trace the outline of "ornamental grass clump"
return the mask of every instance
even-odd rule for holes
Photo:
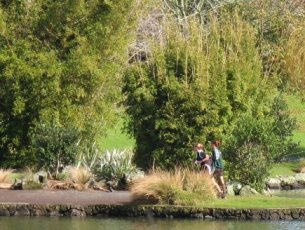
[[[74,183],[82,185],[86,185],[90,180],[93,176],[91,172],[87,169],[82,167],[73,167],[69,169],[69,172],[70,178]]]
[[[131,187],[131,191],[133,195],[136,199],[150,199],[156,201],[160,204],[178,205],[187,206],[202,206],[215,199],[216,195],[213,185],[209,176],[203,174],[192,170],[186,169],[176,169],[172,171],[168,171],[156,170],[151,172],[147,175],[134,181],[133,185]]]
[[[0,183],[8,183],[12,182],[12,176],[13,170],[11,169],[0,169]]]

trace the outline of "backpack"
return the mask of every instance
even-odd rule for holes
[[[212,156],[213,162],[213,166],[214,170],[216,168],[223,168],[224,166],[222,158],[222,154],[220,150],[218,148],[214,148],[213,151],[213,158]]]

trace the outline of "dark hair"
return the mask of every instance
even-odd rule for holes
[[[221,146],[220,145],[220,141],[219,140],[215,140],[215,142],[214,140],[212,144],[216,146],[217,147]]]

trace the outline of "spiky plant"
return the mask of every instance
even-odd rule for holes
[[[123,150],[114,149],[113,151],[109,151],[107,150],[104,155],[98,158],[97,163],[98,161],[97,166],[94,171],[96,176],[99,180],[103,180],[110,181],[108,180],[117,181],[124,177],[126,178],[133,177],[139,173],[140,171],[135,165],[132,161],[133,157],[133,153],[132,151],[127,149]]]

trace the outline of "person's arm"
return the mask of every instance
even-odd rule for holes
[[[205,154],[205,158],[198,162],[203,163],[209,160],[209,155],[207,154]]]

